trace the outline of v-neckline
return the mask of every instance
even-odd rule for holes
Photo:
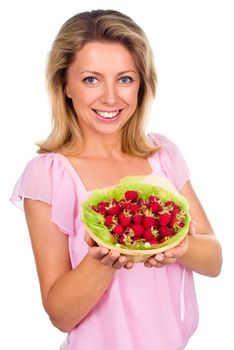
[[[94,190],[99,189],[99,187],[89,190],[87,189],[79,174],[71,163],[66,156],[62,155],[63,154],[53,153],[61,159],[65,167],[68,171],[76,183],[77,183],[78,187],[77,189],[80,191],[81,190],[84,194],[86,196],[93,192]],[[155,162],[155,157],[153,156],[149,157],[148,156],[147,160],[151,168],[151,172],[150,173],[145,175],[146,176],[152,175],[154,174],[156,169]],[[103,189],[110,187],[112,186],[105,186],[107,187],[103,187]],[[140,174],[136,174],[136,176],[138,175],[142,175]]]

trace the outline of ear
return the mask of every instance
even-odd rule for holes
[[[69,98],[72,98],[69,87],[66,85],[64,89],[64,91],[65,95]]]

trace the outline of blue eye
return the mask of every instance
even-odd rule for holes
[[[134,81],[133,80],[130,76],[125,76],[121,78],[120,77],[120,81],[124,84],[128,84]]]
[[[85,78],[84,77],[83,81],[88,84],[90,85],[94,85],[97,81],[97,79],[96,78],[92,76],[89,76]]]

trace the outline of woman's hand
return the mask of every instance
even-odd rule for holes
[[[188,248],[188,237],[186,236],[184,240],[180,242],[181,243],[174,248],[168,250],[163,253],[161,253],[157,254],[150,258],[144,263],[145,267],[162,267],[176,262],[176,260],[184,255]]]
[[[156,254],[155,256],[149,258],[144,264],[145,267],[162,267],[176,262],[177,259],[182,257],[186,252],[188,248],[189,243],[188,238],[188,236],[186,236],[183,241],[182,241],[175,247],[166,251],[163,253]],[[189,232],[188,234],[191,235],[195,234],[195,222],[191,221]]]
[[[127,261],[127,260],[126,256],[122,255],[117,251],[108,249],[108,248],[102,246],[98,246],[95,241],[91,238],[89,234],[86,232],[85,240],[89,247],[89,255],[96,260],[98,260],[103,264],[107,266],[113,267],[115,269],[119,269],[123,268],[130,269],[133,267],[134,263],[130,261]]]

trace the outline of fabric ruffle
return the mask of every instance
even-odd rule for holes
[[[23,202],[24,198],[42,201],[50,205],[51,205],[51,221],[59,227],[61,231],[69,235],[75,234],[74,223],[74,219],[77,215],[77,194],[74,182],[68,171],[67,172],[60,158],[53,153],[49,153],[47,154],[39,155],[33,159],[27,164],[23,173],[17,182],[13,191],[13,193],[10,199],[18,208],[23,209]]]
[[[178,146],[171,141],[163,135],[156,133],[150,133],[149,135],[156,146],[157,145],[163,146],[157,153],[163,171],[170,181],[174,184],[178,191],[179,191],[183,188],[184,184],[188,181],[190,176],[189,169],[185,160]]]

